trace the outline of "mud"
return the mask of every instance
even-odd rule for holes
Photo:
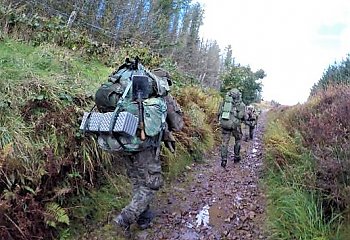
[[[238,163],[233,163],[233,139],[231,140],[228,163],[225,170],[220,165],[220,157],[219,148],[207,154],[205,158],[205,163],[194,164],[187,169],[179,179],[159,193],[152,207],[157,215],[150,229],[134,233],[134,239],[171,239],[190,240],[213,239],[267,239],[264,229],[265,223],[265,198],[261,181],[263,165],[262,154],[263,150],[262,143],[262,136],[264,129],[265,117],[264,113],[259,120],[253,140],[247,141],[242,141],[242,160]],[[247,128],[243,133],[248,134]]]

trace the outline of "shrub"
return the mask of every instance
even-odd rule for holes
[[[265,157],[265,181],[267,192],[268,207],[267,205],[268,229],[271,239],[328,239],[337,232],[337,227],[335,222],[336,218],[327,219],[323,211],[320,203],[322,199],[321,195],[316,185],[315,161],[310,151],[302,146],[302,136],[295,130],[292,135],[287,131],[285,119],[285,114],[293,109],[280,108],[279,110],[271,113],[268,126],[264,138],[265,148],[266,152]]]

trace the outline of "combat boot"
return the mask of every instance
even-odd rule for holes
[[[227,164],[227,160],[226,159],[222,159],[221,161],[221,165],[224,169],[225,168]]]
[[[143,230],[149,228],[151,221],[154,219],[155,215],[150,209],[149,206],[146,210],[141,213],[137,221],[137,223],[140,229]]]
[[[234,156],[234,162],[236,163],[240,162],[241,158],[240,156]]]
[[[249,139],[252,140],[254,135],[254,127],[250,127],[249,130]]]
[[[113,222],[116,226],[118,230],[118,232],[122,234],[126,239],[130,239],[131,238],[130,223],[127,222],[122,216],[123,215],[117,215],[113,220]]]
[[[240,153],[240,148],[241,148],[240,144],[240,140],[236,140],[234,147],[234,162],[237,163],[241,160]]]

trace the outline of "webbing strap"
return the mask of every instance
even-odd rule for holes
[[[130,81],[127,86],[123,93],[123,94],[119,100],[118,99],[117,105],[113,113],[110,123],[109,130],[109,132],[112,136],[114,126],[117,118],[118,113],[120,106],[120,105],[125,98],[129,91],[132,85],[132,81]]]

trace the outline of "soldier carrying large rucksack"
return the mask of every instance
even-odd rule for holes
[[[149,206],[156,192],[162,186],[163,181],[159,156],[161,141],[165,141],[167,145],[173,152],[175,139],[170,132],[181,130],[183,123],[182,112],[175,100],[169,93],[171,83],[169,74],[161,69],[156,69],[153,73],[140,64],[138,58],[133,61],[127,58],[124,64],[109,76],[108,82],[103,84],[96,93],[95,100],[98,112],[85,113],[81,127],[83,131],[95,133],[98,137],[98,143],[102,149],[112,153],[119,152],[124,154],[127,171],[133,185],[132,198],[129,204],[113,219],[117,226],[122,228],[126,236],[130,236],[130,225],[136,222],[142,230],[148,227],[154,215]]]
[[[244,121],[245,113],[245,106],[241,98],[241,94],[238,89],[234,88],[226,94],[223,102],[220,107],[219,112],[219,122],[222,129],[222,134],[221,157],[221,166],[225,168],[227,164],[228,152],[228,148],[231,137],[232,134],[235,140],[234,149],[234,162],[239,162],[241,159],[240,153],[242,133],[241,126],[241,122]]]

